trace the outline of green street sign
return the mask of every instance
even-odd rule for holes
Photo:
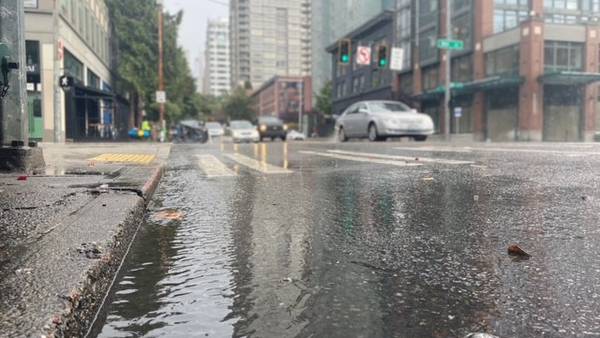
[[[437,48],[441,49],[458,50],[463,50],[464,48],[464,42],[460,40],[454,40],[441,39],[437,40]]]
[[[453,89],[463,89],[464,87],[464,83],[458,82],[451,82],[450,88]],[[445,91],[445,86],[443,85],[441,85],[436,88],[436,91],[441,92]]]

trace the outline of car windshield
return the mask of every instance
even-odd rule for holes
[[[377,101],[369,102],[370,111],[374,113],[397,112],[406,113],[412,111],[410,107],[400,102],[391,102]]]
[[[209,129],[220,129],[222,128],[221,124],[220,124],[216,122],[207,122],[206,124],[206,128]]]
[[[252,129],[255,127],[248,121],[232,121],[230,125],[231,127],[231,129]]]
[[[275,117],[260,117],[258,121],[262,124],[272,124],[270,125],[277,124],[282,124],[282,122],[279,118]]]

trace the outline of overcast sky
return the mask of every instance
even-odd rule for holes
[[[185,10],[182,24],[179,34],[179,42],[187,52],[189,62],[196,77],[197,75],[197,66],[195,61],[198,57],[204,48],[206,33],[206,27],[208,19],[214,19],[220,17],[228,17],[228,0],[165,0],[165,7],[167,11],[174,13],[181,9]]]

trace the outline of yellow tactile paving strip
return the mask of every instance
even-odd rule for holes
[[[119,163],[129,163],[147,165],[153,162],[156,156],[155,155],[141,154],[128,154],[110,153],[102,154],[94,158],[90,159],[90,161],[100,162]]]

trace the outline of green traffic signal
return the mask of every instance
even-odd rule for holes
[[[342,62],[347,63],[349,62],[349,55],[342,55]]]
[[[385,59],[381,59],[379,60],[379,64],[381,67],[385,67],[387,64],[387,60]]]

